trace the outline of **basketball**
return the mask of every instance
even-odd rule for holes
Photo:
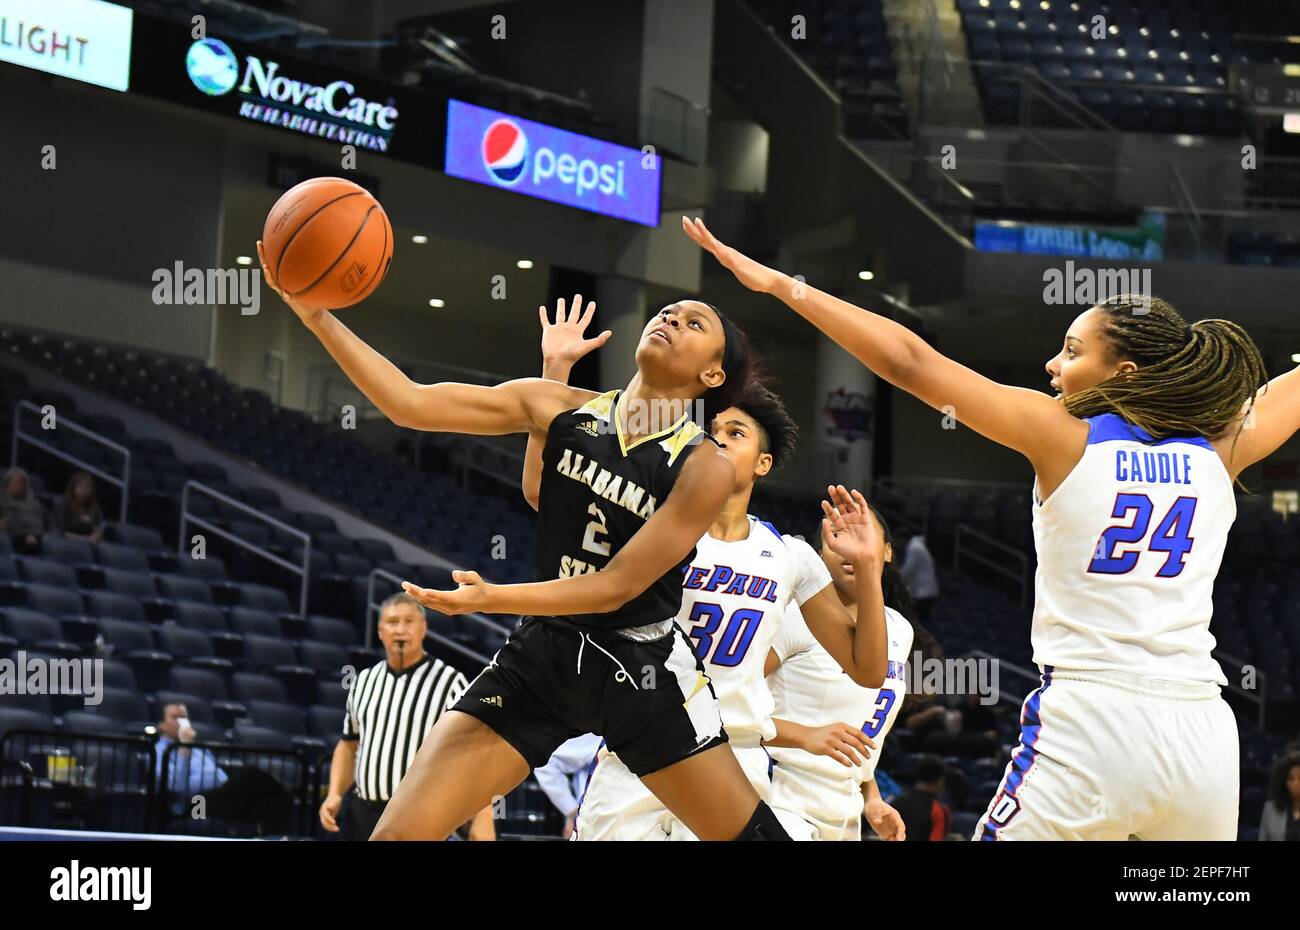
[[[393,230],[384,209],[367,189],[343,178],[324,177],[304,181],[285,192],[273,206],[265,222],[262,238],[267,266],[285,296],[314,309],[338,309],[354,305],[375,291],[388,271],[393,251]]]

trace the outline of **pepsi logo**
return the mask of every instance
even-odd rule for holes
[[[505,185],[514,185],[523,174],[528,154],[527,138],[520,127],[509,119],[498,119],[488,126],[483,136],[482,153],[485,167],[494,180]]]

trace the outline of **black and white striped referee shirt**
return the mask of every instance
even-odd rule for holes
[[[355,774],[356,792],[366,801],[387,801],[412,763],[426,735],[440,716],[456,702],[468,685],[466,677],[441,661],[426,654],[421,660],[398,674],[384,660],[358,674],[348,696],[342,736],[346,740],[359,740]]]

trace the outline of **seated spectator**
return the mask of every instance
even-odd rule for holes
[[[1270,776],[1268,798],[1262,815],[1258,841],[1300,841],[1300,754],[1291,753],[1280,758],[1274,766]]]
[[[222,785],[229,779],[209,750],[184,748],[198,736],[188,721],[188,711],[183,704],[169,704],[164,709],[163,718],[157,725],[160,736],[155,746],[156,758],[156,776],[161,784],[164,756],[168,747],[178,742],[183,746],[172,755],[166,788],[173,796],[173,812],[178,816],[185,814],[186,801]]]
[[[944,790],[945,770],[942,760],[934,756],[923,756],[917,761],[915,785],[893,801],[892,805],[903,819],[907,841],[942,841],[947,839],[951,817],[949,807],[938,799]]]
[[[67,484],[64,497],[57,503],[53,516],[54,528],[65,537],[85,539],[95,543],[102,541],[104,522],[104,516],[97,501],[93,475],[83,471],[78,471],[72,475]]]
[[[44,506],[34,493],[25,470],[15,466],[6,471],[0,496],[0,530],[9,535],[15,550],[21,554],[33,554],[39,552],[41,535],[50,528],[49,517]]]
[[[187,710],[183,704],[168,704],[163,711],[163,719],[156,725],[161,735],[156,744],[156,775],[162,790],[171,794],[170,810],[175,817],[198,821],[216,819],[254,824],[260,833],[280,835],[288,832],[292,806],[290,796],[274,778],[258,768],[244,767],[228,776],[210,750],[188,747],[198,735],[189,723]],[[162,781],[164,756],[168,748],[176,743],[180,747],[172,753],[165,786]],[[203,804],[195,804],[200,797]]]

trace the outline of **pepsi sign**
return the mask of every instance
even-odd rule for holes
[[[445,167],[448,175],[649,226],[658,226],[660,215],[660,182],[662,165],[660,157],[452,99],[448,104]]]

